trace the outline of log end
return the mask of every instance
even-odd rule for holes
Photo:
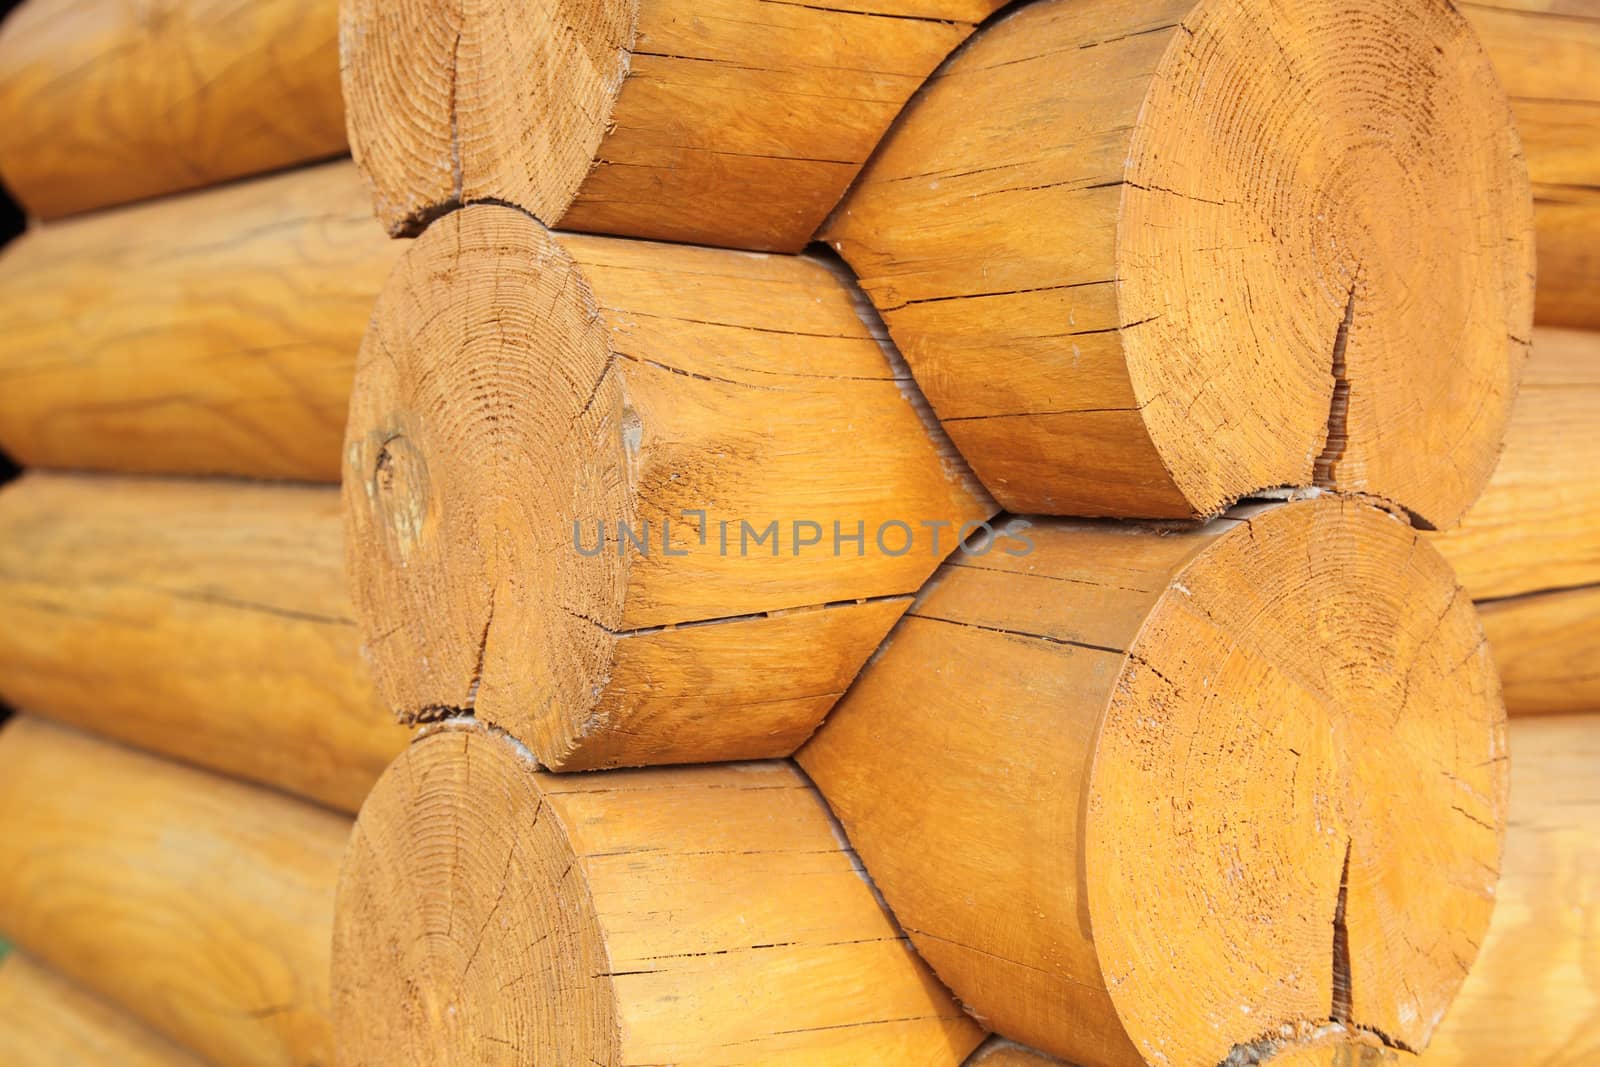
[[[538,1063],[618,1063],[619,1023],[600,923],[572,843],[540,790],[533,758],[507,738],[470,726],[444,729],[410,747],[385,773],[363,807],[341,870],[333,938],[333,980],[338,1062],[353,1067],[406,1063],[473,1063],[493,1067]]]
[[[611,0],[575,5],[543,0],[520,0],[465,6],[452,0],[355,0],[340,5],[341,68],[351,151],[372,192],[375,212],[392,236],[413,236],[455,206],[486,199],[514,203],[552,225],[561,218],[593,165],[627,71],[637,16],[637,0]]]
[[[630,560],[612,542],[579,546],[575,530],[629,517],[630,411],[615,373],[606,328],[581,270],[543,227],[518,210],[480,204],[439,219],[406,251],[381,294],[357,361],[345,445],[344,503],[347,563],[355,605],[380,693],[400,720],[413,723],[471,714],[508,730],[554,767],[574,745],[610,671]]]
[[[1288,4],[1263,19],[1230,0],[1202,0],[1184,21],[1150,83],[1132,139],[1123,185],[1117,267],[1124,334],[1129,373],[1148,426],[1176,483],[1202,513],[1217,509],[1247,490],[1279,484],[1307,484],[1382,497],[1441,529],[1457,521],[1485,486],[1498,457],[1530,337],[1533,302],[1533,221],[1527,170],[1506,96],[1476,35],[1452,5],[1335,0]]]
[[[1472,604],[1437,551],[1404,521],[1364,503],[1327,497],[1253,512],[1185,566],[1145,620],[1108,705],[1088,782],[1084,869],[1094,943],[1110,996],[1134,1045],[1153,1062],[1210,1066],[1335,1039],[1403,1051],[1422,1050],[1457,992],[1487,927],[1498,879],[1507,801],[1505,720],[1497,679]]]

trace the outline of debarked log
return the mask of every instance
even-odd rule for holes
[[[344,486],[351,585],[381,693],[404,722],[468,714],[509,731],[555,770],[786,756],[808,736],[938,563],[995,508],[949,445],[849,282],[825,261],[551,233],[519,210],[478,204],[438,219],[407,251],[380,298],[361,353],[350,411]]]

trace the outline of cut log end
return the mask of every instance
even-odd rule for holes
[[[613,550],[586,555],[573,550],[574,522],[630,515],[624,495],[628,413],[598,309],[579,268],[543,227],[519,211],[486,205],[440,218],[413,246],[385,286],[359,356],[346,439],[346,548],[353,592],[382,694],[403,721],[417,722],[479,712],[512,731],[550,762],[572,746],[609,670],[629,560]]]
[[[612,0],[574,5],[542,0],[509,0],[470,12],[457,2],[357,0],[341,5],[340,45],[348,130],[353,156],[368,180],[379,219],[393,236],[413,236],[452,207],[479,199],[507,200],[554,224],[575,197],[603,140],[626,72],[637,19],[637,0]]]
[[[466,728],[446,730],[411,747],[381,780],[363,808],[341,874],[334,932],[334,981],[339,1062],[354,1067],[396,1063],[474,1063],[492,1067],[530,1063],[616,1063],[618,1022],[598,919],[570,841],[537,785],[533,762],[508,739]]]
[[[1240,488],[1216,449],[1256,460],[1244,468],[1266,480],[1367,493],[1400,504],[1439,528],[1459,519],[1493,473],[1518,380],[1532,318],[1532,211],[1527,176],[1508,102],[1476,37],[1452,6],[1373,0],[1279,4],[1268,18],[1230,0],[1206,0],[1185,19],[1153,78],[1132,143],[1124,187],[1118,265],[1123,320],[1130,372],[1147,423],[1181,490],[1204,510],[1226,503]],[[1313,442],[1315,452],[1277,456],[1280,441]]]
[[[960,999],[997,1032],[1074,1063],[1208,1067],[1259,1063],[1323,1039],[1400,1051],[1422,1048],[1460,986],[1488,922],[1498,875],[1507,799],[1505,719],[1493,666],[1470,602],[1425,537],[1402,518],[1358,500],[1326,494],[1285,503],[1244,505],[1204,528],[1164,535],[1095,523],[1039,522],[1027,559],[947,564],[798,758],[835,810],[865,865],[919,950]]]
[[[1025,6],[969,42],[913,101],[823,233],[856,268],[951,434],[998,499],[1013,512],[1124,516],[1208,516],[1263,488],[1312,485],[1382,497],[1441,529],[1461,517],[1492,473],[1518,382],[1532,315],[1532,211],[1527,173],[1505,95],[1474,35],[1451,5],[1436,2],[1171,0],[1153,5],[1058,0]],[[976,211],[985,225],[946,231],[926,219]]]
[[[1492,909],[1505,822],[1505,722],[1488,650],[1470,602],[1433,548],[1397,519],[1366,505],[1328,500],[1267,509],[1218,539],[1182,569],[1145,621],[1109,703],[1088,783],[1085,871],[1095,944],[1110,996],[1142,1054],[1175,1064],[1214,1064],[1232,1049],[1253,1055],[1335,1032],[1401,1051],[1423,1048],[1465,976]]]

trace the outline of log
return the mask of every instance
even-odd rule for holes
[[[806,245],[907,100],[939,62],[1003,0],[853,0],[833,6],[741,0],[607,0],[568,10],[537,0],[511,0],[464,6],[451,0],[353,0],[342,5],[341,39],[351,148],[371,187],[377,216],[393,235],[413,235],[456,205],[484,200],[520,206],[547,224],[567,229],[734,247],[794,252]]]
[[[352,812],[407,737],[378,701],[359,653],[359,640],[343,582],[338,493],[328,488],[128,479],[31,473],[0,490],[0,612],[7,620],[5,641],[0,641],[0,698],[14,706],[192,763],[276,786]]]
[[[1523,595],[1480,603],[1478,608],[1502,682],[1508,712],[1532,714],[1590,711],[1600,705],[1600,584],[1570,589]]]
[[[1542,1067],[1582,1067],[1600,1062],[1600,979],[1594,964],[1600,957],[1600,831],[1600,714],[1513,720],[1511,732],[1513,790],[1502,877],[1494,916],[1476,963],[1424,1059],[1425,1067],[1501,1064],[1538,1064]]]
[[[9,936],[34,957],[219,1067],[302,1067],[332,1063],[333,1041],[329,1020],[329,942],[338,865],[350,830],[348,819],[275,792],[163,761],[41,721],[19,717],[0,730],[0,810],[7,812],[7,832],[0,836],[0,910]]]
[[[338,480],[343,427],[355,357],[376,294],[401,249],[371,226],[366,198],[353,166],[344,162],[36,228],[0,254],[0,447],[28,466],[153,473],[218,474],[331,482]]]
[[[333,940],[335,1028],[342,1067],[375,1067],[401,1062],[509,1067],[526,1064],[672,1064],[688,1067],[735,1062],[840,1067],[870,1064],[956,1067],[983,1036],[921,963],[881,904],[814,790],[788,761],[576,775],[546,775],[514,740],[468,720],[454,720],[407,749],[380,781],[360,814],[340,882]]]
[[[0,1059],[10,1067],[206,1067],[199,1060],[19,953],[11,953],[0,962]]]
[[[1142,1064],[1199,1067],[1309,1054],[1305,1044],[1331,1040],[1420,1049],[1458,988],[1489,918],[1498,870],[1506,797],[1504,713],[1481,629],[1446,564],[1408,522],[1363,502],[1327,496],[1237,509],[1222,521],[1165,535],[1125,525],[1044,521],[1030,533],[1034,551],[947,562],[798,759],[829,802],[878,887],[923,956],[963,1003],[994,1032],[1087,1067]]]
[[[1600,466],[1592,462],[1592,447],[1600,431],[1600,334],[1544,328],[1535,331],[1533,347],[1497,469],[1481,497],[1456,529],[1430,536],[1474,598],[1480,600],[1600,583]]]
[[[1467,0],[1459,6],[1482,39],[1510,99],[1523,144],[1534,195],[1538,251],[1538,282],[1535,317],[1540,323],[1600,328],[1600,155],[1600,81],[1594,74],[1600,66],[1600,4],[1593,0]]]
[[[146,0],[137,4],[108,4],[98,0],[25,0],[5,22],[0,39],[0,157],[0,176],[32,215],[46,219],[189,189],[344,153],[346,147],[338,72],[337,5],[333,0],[288,0],[242,4],[227,0]]]
[[[439,219],[408,250],[381,295],[359,357],[345,452],[346,542],[353,595],[381,695],[404,722],[469,714],[511,732],[551,770],[788,756],[811,732],[944,555],[995,511],[933,420],[846,280],[823,261],[550,233],[521,211],[477,204]]]
[[[1442,528],[1457,521],[1493,469],[1530,332],[1533,256],[1528,184],[1505,98],[1473,33],[1449,4],[1373,0],[1155,0],[1042,0],[992,22],[941,68],[910,104],[821,233],[853,267],[951,435],[995,497],[1011,512],[1133,517],[1205,517],[1262,488],[1313,485],[1381,497]]]

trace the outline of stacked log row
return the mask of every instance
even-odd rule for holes
[[[0,1057],[11,1067],[92,1067],[115,1064],[121,1067],[204,1067],[202,1062],[18,952],[0,959]]]
[[[1600,334],[1545,328],[1535,331],[1535,342],[1498,467],[1486,490],[1460,526],[1432,537],[1477,601],[1503,683],[1508,709],[1514,712],[1588,711],[1600,706],[1600,674],[1595,655],[1600,648],[1600,472],[1592,461],[1593,442],[1600,431]]]
[[[1476,963],[1424,1060],[1425,1067],[1536,1062],[1554,1067],[1580,1067],[1600,1061],[1600,978],[1594,970],[1600,955],[1600,836],[1594,832],[1600,809],[1600,713],[1520,718],[1512,721],[1512,803],[1504,859],[1504,871],[1493,919]]]
[[[329,1014],[328,953],[338,864],[350,832],[348,819],[280,794],[138,753],[36,720],[17,718],[0,730],[0,805],[8,814],[7,832],[0,838],[0,922],[22,950],[82,987],[119,1005],[142,1023],[220,1067],[296,1067],[334,1062]]]
[[[209,185],[346,152],[339,78],[336,0],[281,0],[262,4],[212,0],[152,0],[138,4],[106,4],[90,0],[25,0],[5,22],[0,42],[0,177],[34,217],[47,219]]]
[[[0,490],[0,603],[9,626],[0,648],[0,698],[13,706],[163,754],[291,791],[352,813],[407,737],[379,702],[359,654],[359,640],[343,579],[338,492],[334,488],[96,476],[31,472]]]
[[[922,79],[1003,0],[869,0],[832,6],[740,0],[604,0],[559,13],[538,0],[506,0],[466,6],[446,0],[354,0],[342,6],[341,37],[352,152],[369,180],[378,217],[393,235],[413,235],[455,207],[483,200],[511,204],[561,228],[724,246],[794,252],[807,243]]]
[[[845,280],[823,261],[550,233],[522,211],[474,204],[437,220],[410,246],[379,300],[358,363],[347,435],[344,492],[351,587],[381,693],[404,722],[468,715],[509,731],[552,770],[787,756],[810,734],[943,556],[993,514],[994,506],[954,454]]]
[[[1328,497],[1244,509],[1198,530],[1161,536],[1121,526],[1057,521],[1033,529],[1034,553],[948,562],[798,760],[828,800],[913,943],[964,1004],[995,1031],[1075,1063],[1196,1065],[1253,1061],[1333,1038],[1383,1051],[1423,1049],[1471,965],[1494,901],[1506,807],[1505,722],[1492,665],[1472,609],[1443,560],[1406,521],[1363,502]]]
[[[402,249],[375,230],[358,174],[346,161],[37,228],[0,254],[0,447],[25,466],[335,481],[354,359],[377,290]]]
[[[1538,234],[1539,281],[1536,312],[1539,322],[1600,330],[1600,122],[1600,4],[1592,0],[1511,0],[1507,2],[1464,1],[1460,7],[1482,38],[1512,102],[1533,183]]]

